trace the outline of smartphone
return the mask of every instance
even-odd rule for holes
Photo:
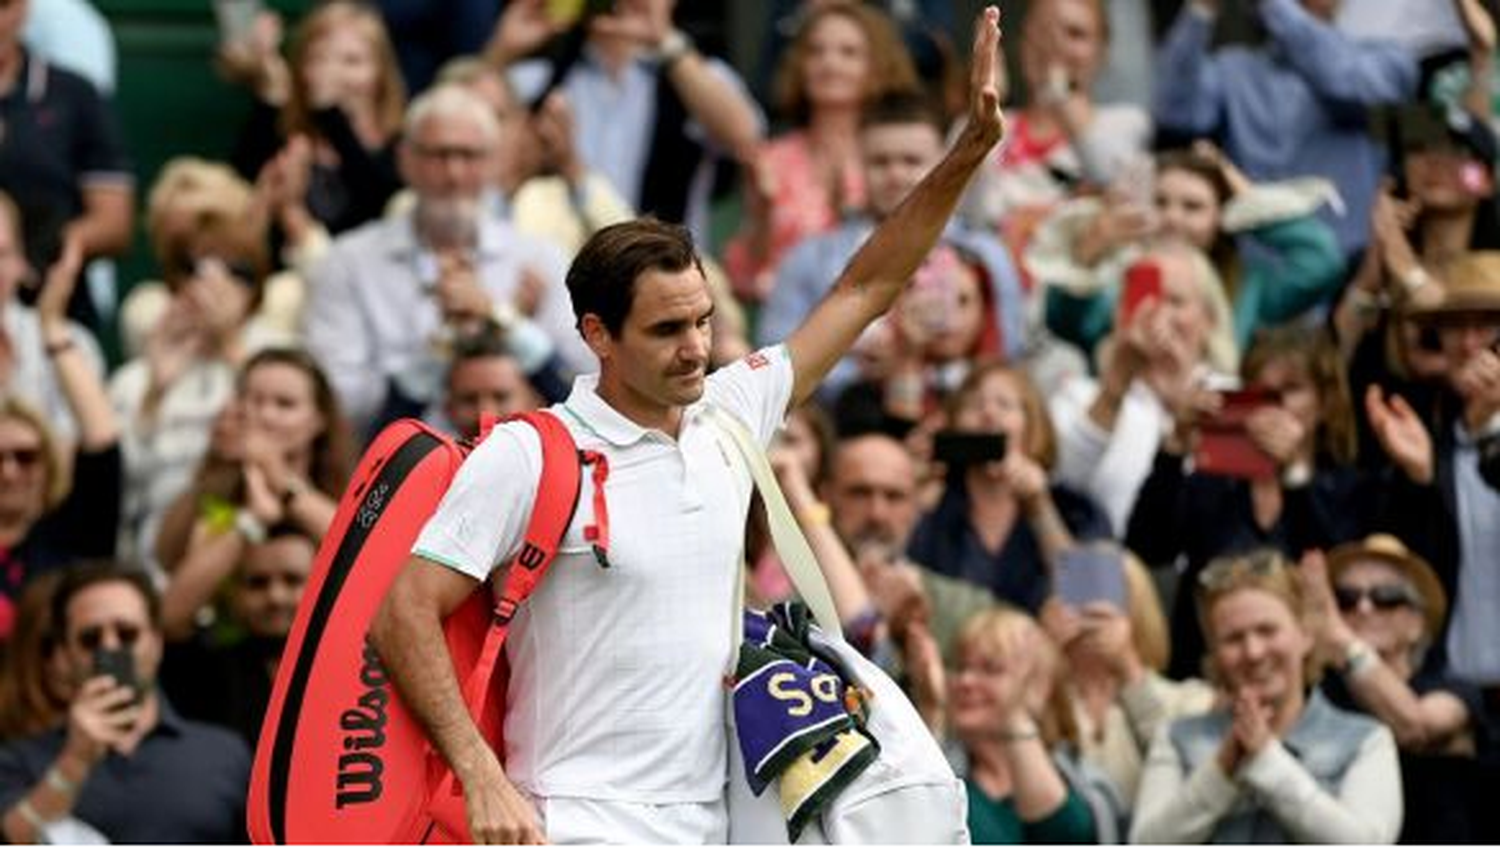
[[[1246,423],[1253,412],[1260,408],[1278,403],[1277,395],[1260,389],[1248,389],[1224,392],[1221,410],[1200,423],[1198,441],[1193,453],[1195,471],[1205,474],[1246,479],[1261,479],[1275,477],[1278,471],[1275,460],[1259,448],[1249,436]]]
[[[134,694],[132,702],[138,704],[143,700],[144,695],[137,676],[133,652],[128,648],[118,648],[112,649],[101,647],[94,652],[93,661],[93,677],[108,676],[114,679],[118,685],[130,688]]]
[[[949,431],[940,431],[933,435],[933,460],[952,466],[967,466],[1003,460],[1006,453],[1007,442],[1005,433],[980,433]]]
[[[1163,276],[1161,267],[1155,260],[1144,259],[1135,263],[1128,268],[1123,282],[1117,326],[1123,327],[1128,325],[1137,310],[1145,301],[1153,299],[1161,300],[1163,292]]]
[[[214,9],[221,43],[228,44],[249,41],[258,17],[263,10],[263,0],[214,0]]]
[[[1075,609],[1080,609],[1089,604],[1102,601],[1110,604],[1123,613],[1128,612],[1127,590],[1125,581],[1123,553],[1116,548],[1093,546],[1067,549],[1060,556],[1055,577],[1055,593],[1061,601]]]

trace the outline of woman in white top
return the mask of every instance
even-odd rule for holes
[[[1175,407],[1192,402],[1198,388],[1230,388],[1239,357],[1233,339],[1228,303],[1204,255],[1189,246],[1175,243],[1158,247],[1142,260],[1154,262],[1161,272],[1161,295],[1144,301],[1100,347],[1101,373],[1098,379],[1080,375],[1068,379],[1049,400],[1049,411],[1056,428],[1059,448],[1055,479],[1090,496],[1106,510],[1116,534],[1123,535],[1139,490],[1151,471],[1152,461],[1164,434],[1171,429]]]
[[[1311,683],[1314,638],[1303,622],[1304,601],[1299,581],[1278,551],[1264,550],[1218,559],[1200,575],[1198,597],[1214,675],[1229,699],[1224,706],[1204,715],[1181,719],[1160,731],[1153,742],[1137,798],[1131,842],[1340,843],[1393,843],[1399,831],[1403,812],[1400,769],[1393,734],[1380,722],[1334,708]]]

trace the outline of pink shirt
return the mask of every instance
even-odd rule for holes
[[[815,164],[810,139],[806,132],[798,130],[787,133],[765,143],[759,153],[761,167],[770,184],[769,249],[764,258],[751,255],[748,234],[743,230],[725,247],[725,266],[737,295],[742,299],[759,302],[768,294],[779,262],[789,249],[807,237],[832,229],[846,211],[864,209],[865,189],[860,163],[852,159],[842,166],[835,198]]]

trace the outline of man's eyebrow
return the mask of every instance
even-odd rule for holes
[[[715,307],[711,305],[701,314],[690,319],[686,318],[669,318],[650,324],[646,328],[648,332],[661,332],[669,330],[674,330],[689,324],[695,324],[711,318],[715,313]]]

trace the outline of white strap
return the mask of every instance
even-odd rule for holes
[[[728,435],[747,466],[765,504],[772,539],[784,567],[799,595],[822,630],[839,638],[844,636],[832,597],[817,561],[806,539],[792,514],[763,450],[743,423],[731,414],[710,406],[710,418],[720,431]],[[743,606],[743,572],[739,582],[740,602],[736,611]],[[738,634],[741,629],[737,618],[734,628]]]

